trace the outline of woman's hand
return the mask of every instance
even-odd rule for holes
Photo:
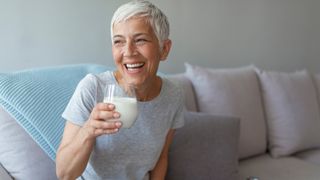
[[[119,128],[122,126],[121,121],[119,121],[120,114],[119,113],[115,111],[115,107],[113,104],[107,103],[98,103],[93,109],[88,120],[84,125],[82,129],[83,130],[87,132],[91,138],[95,138],[98,136],[105,134],[113,134],[119,131]]]

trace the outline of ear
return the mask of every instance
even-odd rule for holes
[[[167,57],[170,51],[172,45],[172,41],[169,39],[165,40],[165,42],[164,40],[162,49],[160,59],[162,61],[166,60]]]

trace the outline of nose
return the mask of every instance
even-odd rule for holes
[[[136,48],[134,44],[135,43],[129,42],[127,43],[126,43],[125,47],[124,45],[123,54],[124,56],[128,57],[132,56],[136,54]]]

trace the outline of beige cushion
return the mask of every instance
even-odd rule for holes
[[[251,158],[248,160],[240,161],[239,167],[240,179],[243,180],[250,176],[258,177],[261,180],[319,180],[320,174],[320,166],[312,164],[300,159],[292,157],[284,157],[275,159],[267,155],[262,155],[264,156],[259,156],[255,158]]]
[[[3,180],[12,180],[12,179],[6,171],[2,166],[0,163],[0,179]]]
[[[27,179],[38,180],[55,180],[57,179],[55,171],[55,164],[43,150],[39,146],[13,118],[0,106],[0,163],[13,178],[16,179],[29,180]]]
[[[297,157],[304,160],[309,162],[320,166],[320,149],[318,148],[319,149],[314,149],[305,151],[295,154],[295,157]]]
[[[317,90],[318,101],[319,107],[320,105],[320,72],[319,74],[315,74],[314,77]]]
[[[217,69],[219,70],[205,68],[188,64],[186,64],[186,76],[192,81],[197,99],[199,111],[217,115],[239,117],[241,118],[240,126],[239,157],[243,158],[263,153],[266,151],[266,127],[264,119],[261,98],[257,76],[252,66],[232,69]]]
[[[265,72],[259,71],[259,75],[263,91],[263,96],[265,104],[266,114],[267,119],[270,150],[273,157],[277,157],[289,155],[293,153],[311,148],[320,146],[320,122],[319,109],[317,101],[316,90],[310,75],[309,75],[307,71],[302,71],[291,73]]]

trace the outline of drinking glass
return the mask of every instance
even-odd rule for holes
[[[115,105],[115,110],[120,113],[120,120],[122,123],[122,127],[125,128],[131,128],[134,123],[138,115],[137,100],[135,94],[134,88],[131,86],[127,86],[123,88],[119,86],[116,84],[107,84],[105,88],[103,102],[106,103],[111,103]]]

